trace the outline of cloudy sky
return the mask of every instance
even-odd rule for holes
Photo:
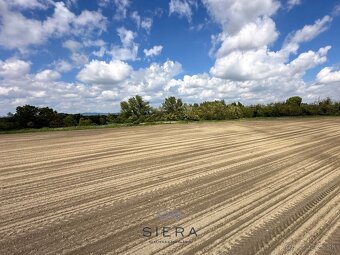
[[[246,104],[280,101],[290,96],[299,95],[308,103],[327,96],[340,101],[340,0],[186,0],[101,0],[95,1],[73,0],[56,1],[48,0],[0,0],[0,116],[15,111],[15,106],[27,104],[52,107],[60,112],[119,112],[119,102],[137,94],[141,95],[155,106],[159,105],[166,96],[177,96],[188,102],[200,102],[206,100],[224,99],[228,102],[239,101]]]

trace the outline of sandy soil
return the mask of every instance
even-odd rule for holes
[[[340,254],[340,118],[239,121],[132,127],[126,128],[5,135],[0,135],[0,254],[195,254]]]

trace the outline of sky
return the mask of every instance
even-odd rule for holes
[[[0,0],[0,116],[15,111],[15,107],[27,104],[43,107],[48,106],[60,112],[70,113],[89,112],[119,112],[120,102],[138,94],[155,106],[159,106],[167,96],[175,96],[189,103],[223,99],[228,103],[239,101],[246,105],[258,103],[278,102],[292,96],[301,96],[304,102],[313,102],[329,96],[334,100],[340,100],[340,0],[143,0],[66,0],[62,1],[42,0]]]

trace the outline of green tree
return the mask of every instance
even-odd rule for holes
[[[164,99],[166,100],[162,103],[162,107],[165,112],[169,114],[179,114],[183,113],[184,109],[184,105],[181,99],[176,99],[176,97],[172,96],[171,97]]]
[[[55,112],[52,108],[46,107],[42,107],[44,108],[38,108],[37,121],[37,127],[53,127],[57,126],[58,119],[58,115],[56,111]]]
[[[89,126],[93,123],[92,122],[90,119],[86,119],[82,117],[81,117],[79,121],[79,126]]]
[[[291,97],[286,100],[286,104],[292,105],[301,106],[302,100],[302,98],[298,96],[294,96],[292,97]]]
[[[74,117],[71,115],[67,115],[63,120],[63,122],[64,126],[68,127],[73,126],[77,125],[76,124]]]
[[[19,106],[16,108],[16,112],[14,116],[15,120],[19,123],[20,127],[24,128],[31,127],[36,127],[36,124],[39,111],[39,108],[29,105],[25,105],[23,106]]]
[[[179,120],[184,119],[184,112],[185,108],[183,103],[181,99],[177,99],[176,97],[172,96],[170,97],[165,99],[165,100],[162,104],[162,105],[161,109],[166,113],[165,115],[165,119],[168,120]]]
[[[145,116],[150,114],[151,110],[151,108],[149,104],[149,102],[144,101],[141,96],[137,95],[134,97],[132,97],[127,100],[129,101],[122,101],[121,104],[121,111],[120,113],[123,118],[132,120],[133,121],[139,120],[143,120]]]

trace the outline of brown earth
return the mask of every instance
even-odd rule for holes
[[[237,121],[132,127],[127,128],[0,135],[0,254],[182,254],[340,254],[340,118]],[[152,229],[152,237],[143,236],[145,226]],[[162,227],[169,231],[163,236]],[[194,231],[188,236],[193,227]]]

